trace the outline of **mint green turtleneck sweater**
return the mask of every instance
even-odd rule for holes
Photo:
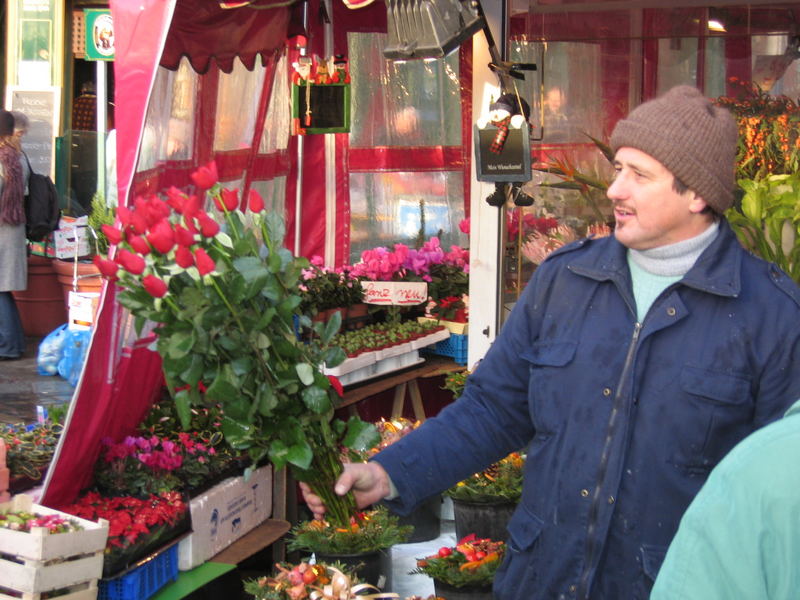
[[[641,251],[629,249],[627,255],[627,261],[630,270],[637,313],[637,321],[642,322],[655,299],[670,285],[681,280],[702,253],[718,235],[719,225],[716,221],[702,233],[692,238],[668,245]]]

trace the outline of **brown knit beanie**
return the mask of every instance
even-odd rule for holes
[[[716,213],[721,214],[730,207],[733,201],[735,158],[738,134],[736,122],[728,110],[714,105],[695,88],[688,86],[679,86],[673,88],[661,96],[638,106],[626,118],[618,122],[611,136],[610,145],[615,153],[620,147],[631,147],[646,153],[660,162],[676,177],[702,198]]]

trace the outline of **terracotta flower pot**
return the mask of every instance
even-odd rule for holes
[[[91,292],[100,293],[102,289],[103,279],[98,269],[92,262],[82,261],[77,261],[77,291],[91,293]],[[58,281],[62,284],[64,301],[65,305],[68,305],[69,292],[74,290],[75,267],[74,261],[57,259],[53,261],[53,265],[58,275]]]
[[[43,337],[67,321],[67,304],[65,299],[53,265],[55,259],[32,255],[28,259],[28,284],[26,290],[13,292],[22,323],[23,329],[26,335],[36,337]]]

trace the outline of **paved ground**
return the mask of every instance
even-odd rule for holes
[[[67,381],[59,376],[42,376],[37,373],[36,359],[40,338],[27,338],[26,353],[22,359],[10,361],[0,361],[0,423],[30,423],[36,420],[36,406],[65,403],[71,400],[74,389]]]

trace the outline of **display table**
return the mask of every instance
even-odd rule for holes
[[[433,356],[426,358],[425,362],[371,381],[346,387],[340,408],[348,407],[351,414],[356,415],[357,411],[355,405],[365,399],[390,389],[394,389],[394,397],[391,418],[401,417],[406,396],[406,390],[410,393],[414,415],[417,420],[424,421],[426,417],[423,404],[418,385],[418,379],[437,376],[466,369],[463,365],[456,364],[453,359],[448,357]]]

